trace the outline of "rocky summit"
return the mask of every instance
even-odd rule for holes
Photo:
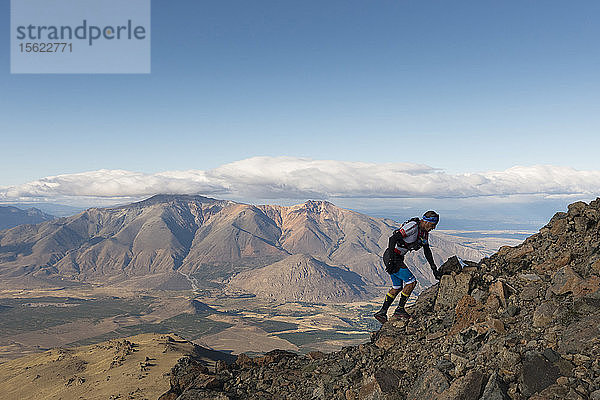
[[[241,354],[232,365],[220,361],[212,371],[188,357],[181,359],[172,371],[170,390],[160,400],[223,399],[424,399],[499,400],[600,399],[600,198],[588,204],[580,202],[570,205],[567,213],[557,213],[545,227],[518,246],[501,248],[496,254],[477,263],[463,263],[452,257],[442,267],[444,274],[438,284],[423,292],[410,312],[414,316],[409,320],[389,321],[373,334],[371,342],[328,354],[314,352],[303,355],[277,350],[255,359]]]

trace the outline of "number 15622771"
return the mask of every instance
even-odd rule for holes
[[[21,53],[63,53],[67,52],[72,53],[73,49],[72,43],[20,43],[19,45]]]

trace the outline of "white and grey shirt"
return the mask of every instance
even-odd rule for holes
[[[402,225],[402,227],[394,231],[393,235],[390,237],[389,242],[388,249],[401,256],[403,256],[409,251],[414,251],[419,250],[422,246],[428,263],[433,267],[435,265],[428,241],[428,232],[419,228],[419,222],[415,219],[408,221]]]

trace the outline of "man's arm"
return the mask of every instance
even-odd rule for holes
[[[424,244],[423,247],[424,253],[427,260],[432,269],[437,268],[435,264],[431,250],[428,244]]]
[[[441,275],[438,270],[434,260],[433,257],[432,252],[428,244],[424,244],[423,247],[424,253],[427,260],[429,264],[436,279],[440,279]]]
[[[399,229],[393,232],[389,239],[388,246],[389,251],[392,252],[394,251],[395,247],[398,242],[402,243],[403,241],[403,230]]]

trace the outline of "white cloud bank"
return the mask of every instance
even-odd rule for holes
[[[288,157],[255,157],[223,165],[213,170],[174,171],[149,174],[119,170],[103,170],[48,177],[20,185],[0,188],[0,202],[71,198],[137,198],[161,193],[182,194],[197,194],[225,198],[283,199],[372,198],[468,198],[486,196],[528,195],[553,196],[583,195],[592,196],[600,195],[600,171],[581,171],[566,167],[543,165],[525,167],[517,166],[503,171],[457,174],[449,174],[426,165],[403,163],[375,164],[371,163],[322,160]]]

